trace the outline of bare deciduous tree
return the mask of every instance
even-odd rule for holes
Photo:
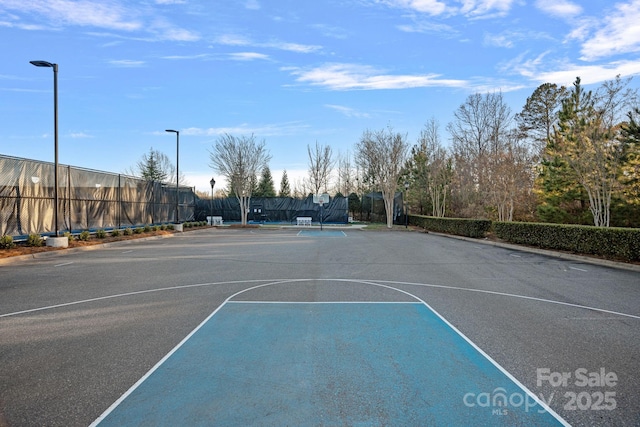
[[[406,136],[395,132],[390,128],[373,132],[368,130],[364,132],[356,147],[356,160],[359,166],[368,174],[381,190],[383,196],[388,229],[393,227],[393,211],[395,194],[398,188],[398,182],[407,157],[408,145],[406,141]]]
[[[231,190],[240,203],[242,225],[246,225],[253,185],[252,184],[258,172],[267,165],[271,157],[266,150],[264,140],[258,143],[253,135],[237,137],[225,133],[216,141],[210,154],[210,166],[218,173],[226,178]]]
[[[510,129],[512,118],[511,111],[504,101],[502,93],[471,94],[454,114],[455,120],[447,126],[453,143],[452,147],[456,171],[456,192],[459,198],[459,204],[464,207],[460,212],[463,216],[480,217],[485,215],[488,199],[487,195],[494,183],[490,178],[491,157],[500,155],[503,151]]]
[[[336,189],[336,193],[340,193],[346,197],[352,192],[355,187],[355,177],[353,169],[351,162],[351,157],[348,151],[346,154],[340,154],[337,161],[338,165]]]
[[[489,169],[491,185],[488,190],[489,199],[497,212],[498,221],[512,221],[517,200],[522,200],[525,193],[531,193],[533,185],[532,152],[527,144],[514,131],[507,138],[503,149],[491,155],[489,159]]]
[[[436,119],[432,118],[427,123],[421,132],[419,143],[420,151],[424,153],[424,163],[425,181],[426,189],[428,193],[432,208],[432,215],[436,217],[445,217],[447,197],[452,176],[452,169],[451,160],[448,153],[441,143],[439,131],[439,125]]]
[[[307,145],[308,156],[309,160],[308,167],[309,165],[309,183],[314,194],[320,194],[321,192],[327,192],[329,187],[329,181],[334,165],[332,150],[330,146],[322,146],[317,140],[314,147]]]

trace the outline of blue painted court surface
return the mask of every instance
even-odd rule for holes
[[[398,425],[556,426],[564,424],[551,413],[423,303],[291,303],[227,302],[96,422],[101,426],[223,426],[272,425],[276,426],[335,425],[361,426]]]

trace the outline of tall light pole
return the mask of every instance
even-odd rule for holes
[[[30,61],[31,64],[38,67],[49,67],[53,69],[54,81],[54,212],[55,234],[56,238],[59,234],[58,207],[58,161],[58,93],[57,84],[58,64],[39,60]]]
[[[212,177],[210,182],[209,180],[209,184],[211,184],[211,206],[210,204],[211,210],[211,221],[210,225],[213,225],[213,186],[216,185],[216,180],[213,178]]]
[[[403,197],[403,206],[405,213],[405,228],[408,228],[408,211],[407,207],[405,203],[406,199],[406,194],[408,190],[409,186],[409,182],[407,181],[404,182],[405,191]]]
[[[176,219],[175,223],[178,224],[180,223],[179,218],[179,131],[171,129],[166,129],[166,132],[172,133],[176,133]]]

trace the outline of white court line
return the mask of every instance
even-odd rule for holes
[[[518,258],[522,258],[520,257],[522,256],[514,254],[510,254],[509,256]]]
[[[253,279],[255,280],[231,281],[183,285],[117,294],[58,304],[19,311],[10,313],[0,314],[0,318],[64,307],[74,305],[109,299],[131,296],[142,294],[166,291],[219,285],[230,284],[268,282],[268,280]],[[640,316],[603,309],[596,307],[563,302],[541,298],[479,289],[473,289],[442,285],[425,284],[409,282],[389,281],[384,281],[373,279],[372,281],[395,284],[436,288],[482,293],[518,298],[560,305],[601,312],[629,318],[640,319]],[[299,280],[310,281],[314,280],[323,281],[354,281],[351,279],[296,279]],[[280,283],[285,283],[291,279],[279,279]]]
[[[126,251],[121,252],[124,254],[133,252],[133,250],[128,250]]]
[[[525,299],[548,303],[568,306],[595,311],[612,314],[625,317],[640,319],[640,316],[613,311],[594,307],[558,301],[541,298],[527,296],[493,291],[457,287],[441,285],[422,284],[418,283],[391,281],[380,281],[378,282],[386,283],[399,284],[417,286],[438,288],[483,293],[504,296]]]
[[[419,302],[413,301],[396,301],[398,302],[390,301],[310,301],[306,302],[302,301],[257,301],[237,300],[232,301],[227,301],[227,304],[293,304],[291,305],[300,304],[312,304],[316,305],[329,304],[395,304],[419,304]]]
[[[241,281],[231,281],[212,283],[207,283],[187,285],[183,285],[161,288],[151,289],[124,293],[105,296],[81,300],[64,303],[41,307],[14,312],[10,313],[0,314],[0,318],[30,313],[58,308],[110,299],[132,296],[143,294],[182,289],[228,284],[250,283],[261,282],[267,282],[267,280],[245,280]]]

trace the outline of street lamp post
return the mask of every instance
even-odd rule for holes
[[[58,90],[57,86],[58,64],[39,60],[30,61],[31,64],[38,67],[48,67],[53,69],[54,81],[54,213],[55,235],[57,238],[59,235],[58,204],[59,199],[58,194],[58,115]]]
[[[210,225],[213,225],[213,186],[216,185],[216,180],[212,178],[211,177],[211,181],[209,181],[209,184],[211,184],[211,201],[210,205],[211,209],[211,217],[210,215],[211,220]]]
[[[408,190],[409,186],[409,182],[407,181],[404,182],[405,191],[403,197],[403,206],[405,214],[405,228],[408,228],[408,210],[406,204],[406,194]]]
[[[179,216],[179,131],[171,129],[166,129],[166,132],[172,133],[176,133],[176,216],[175,223],[180,225]]]

